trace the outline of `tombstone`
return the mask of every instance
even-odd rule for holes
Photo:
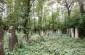
[[[58,33],[59,35],[63,33],[62,32],[59,28],[58,30]]]
[[[40,31],[40,34],[39,34],[41,38],[41,40],[44,40],[44,33],[41,29]]]
[[[69,28],[68,30],[67,28],[67,33],[70,38],[71,36],[71,28]]]
[[[78,28],[75,28],[75,38],[79,38],[79,33]]]
[[[49,33],[52,34],[53,32],[53,30],[50,30]]]
[[[16,33],[16,29],[15,28],[11,26],[8,31],[9,41],[9,45],[8,43],[9,47],[9,50],[12,51],[15,49],[16,49],[18,42],[17,36]]]
[[[27,41],[26,34],[24,34],[22,39],[22,43],[25,44],[27,44]]]
[[[58,30],[56,30],[56,34],[58,34]]]
[[[44,36],[44,32],[42,30],[41,32],[41,36]]]
[[[70,28],[71,37],[74,38],[74,29],[72,28]]]
[[[46,33],[46,35],[49,36],[49,30],[47,28]]]
[[[68,32],[66,32],[68,36],[69,34],[69,29],[65,30]]]

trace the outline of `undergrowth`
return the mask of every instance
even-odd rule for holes
[[[32,35],[32,37],[30,39],[30,43],[29,43],[25,45],[23,45],[21,41],[22,37],[22,35],[24,34],[21,33],[17,34],[18,38],[18,47],[16,51],[14,51],[10,52],[8,49],[8,37],[6,34],[4,38],[5,42],[4,40],[5,43],[4,48],[5,46],[4,50],[5,48],[5,55],[85,55],[85,39],[75,39],[63,34],[61,35],[53,34],[49,36],[44,36],[45,41],[44,39],[44,41],[40,41],[39,39],[39,35],[37,34]]]

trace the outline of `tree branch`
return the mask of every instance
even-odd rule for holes
[[[70,8],[74,3],[74,1],[72,1],[69,5],[68,7]]]
[[[0,8],[1,9],[0,12],[2,12],[4,10],[1,6]]]

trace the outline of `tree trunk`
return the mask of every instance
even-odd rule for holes
[[[79,33],[78,28],[75,28],[75,38],[79,38]]]
[[[71,11],[68,7],[67,11],[68,9],[68,15],[70,18],[71,12]]]
[[[3,39],[4,35],[4,32],[1,26],[0,28],[0,55],[5,55],[4,50],[4,37]]]
[[[8,32],[9,40],[9,50],[12,51],[17,48],[18,41],[16,33],[16,29],[14,27],[10,27],[12,28],[9,28]]]

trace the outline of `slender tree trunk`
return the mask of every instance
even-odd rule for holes
[[[71,12],[71,11],[68,7],[68,15],[70,18]]]
[[[9,50],[12,51],[17,48],[18,42],[17,36],[16,33],[16,29],[14,27],[10,27],[8,31],[9,41]]]
[[[0,55],[5,55],[4,50],[4,37],[3,39],[4,35],[4,32],[1,26],[0,28]]]
[[[85,14],[84,3],[83,3],[85,1],[83,0],[83,2],[81,1],[79,2],[80,12],[81,13],[81,18]],[[85,31],[84,28],[81,28],[80,30],[75,29],[76,34],[75,34],[75,38],[77,38],[80,37],[78,36],[79,35],[83,36],[83,34],[82,33],[84,33]],[[79,31],[81,32],[78,34]],[[81,26],[84,27],[84,26]],[[85,36],[85,33],[84,36]],[[81,31],[82,31],[82,32]]]

